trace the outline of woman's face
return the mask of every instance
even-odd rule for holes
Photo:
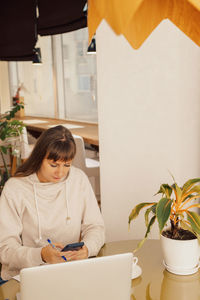
[[[40,182],[53,182],[55,183],[60,181],[68,175],[72,161],[72,160],[66,162],[58,160],[59,161],[55,161],[45,158],[44,158],[42,162],[41,166],[38,172],[37,173],[38,178]]]

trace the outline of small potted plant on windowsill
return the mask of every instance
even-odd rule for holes
[[[14,153],[12,152],[16,150],[14,146],[15,145],[17,140],[21,134],[23,129],[26,125],[21,121],[15,120],[13,119],[16,113],[17,112],[24,107],[22,103],[17,103],[11,110],[0,116],[0,155],[2,162],[3,166],[0,167],[0,194],[1,192],[6,181],[7,181],[11,174],[11,170],[9,165],[7,164],[6,157],[7,154],[12,154],[12,156],[18,155],[18,153]]]
[[[137,217],[142,209],[147,208],[144,215],[146,227],[146,232],[144,237],[138,245],[137,250],[141,247],[147,238],[153,224],[157,220],[159,227],[161,239],[161,245],[163,252],[164,260],[163,262],[167,270],[173,273],[182,275],[193,274],[198,270],[199,264],[199,242],[198,242],[200,235],[200,217],[196,212],[191,209],[196,208],[200,208],[200,203],[194,203],[200,196],[200,178],[189,179],[182,187],[179,187],[175,181],[173,185],[166,184],[162,184],[157,194],[162,194],[161,199],[157,202],[148,202],[140,203],[134,207],[129,217],[129,224]]]

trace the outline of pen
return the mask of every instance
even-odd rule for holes
[[[50,239],[47,239],[47,242],[54,248],[56,248],[54,244],[52,243]],[[66,257],[64,256],[60,256],[66,261],[67,261]]]

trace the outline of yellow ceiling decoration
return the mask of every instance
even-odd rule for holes
[[[163,19],[168,19],[171,21],[200,47],[200,0],[88,0],[88,18],[89,40],[90,42],[97,28],[104,18],[117,35],[123,34],[133,48],[138,49],[155,28],[156,28]]]

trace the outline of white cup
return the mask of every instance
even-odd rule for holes
[[[135,271],[135,266],[136,266],[138,261],[138,257],[134,256],[133,258],[132,267],[132,278],[135,278],[135,274],[136,275],[135,273],[136,269]]]
[[[138,261],[138,257],[134,256],[133,259],[133,268],[134,266],[135,265],[136,265]]]

